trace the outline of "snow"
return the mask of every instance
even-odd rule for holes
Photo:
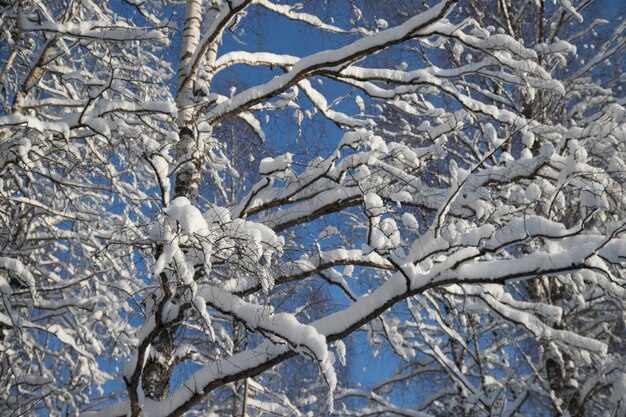
[[[202,296],[198,295],[193,298],[192,303],[195,308],[204,322],[204,326],[209,329],[209,341],[215,341],[215,335],[211,324],[212,324],[211,316],[207,310],[206,301]]]
[[[340,340],[339,340],[335,342],[334,343],[336,352],[339,359],[340,364],[345,367],[347,362],[346,359],[346,347],[344,342]]]
[[[626,373],[619,373],[614,382],[611,391],[611,401],[616,402],[623,401],[626,396]]]
[[[126,360],[124,367],[124,374],[123,372],[124,377],[129,381],[132,376],[132,375],[135,371],[137,364],[137,357],[138,356],[134,355],[132,356]]]
[[[484,128],[485,134],[486,139],[495,147],[499,146],[501,142],[499,138],[498,137],[496,130],[492,124],[488,123],[489,124],[486,124]]]
[[[282,179],[285,177],[287,171],[290,169],[293,155],[290,153],[286,153],[275,158],[269,157],[263,158],[260,162],[259,167],[259,171],[261,175],[272,175]]]
[[[338,145],[338,148],[349,147],[356,149],[371,138],[372,134],[371,132],[365,129],[358,129],[358,130],[346,132],[343,136]]]
[[[55,335],[61,343],[71,346],[74,350],[87,357],[93,360],[95,360],[92,354],[91,354],[78,345],[74,337],[70,334],[71,330],[62,328],[60,325],[54,324],[47,328],[48,332]]]
[[[32,291],[36,291],[36,283],[35,279],[32,274],[28,269],[21,261],[17,259],[0,256],[0,268],[8,271],[21,282],[24,286],[28,287]]]
[[[298,84],[303,91],[313,104],[327,119],[331,120],[339,125],[343,125],[351,127],[356,127],[372,125],[371,121],[367,119],[363,120],[348,116],[347,114],[331,109],[332,105],[329,105],[324,95],[314,88],[308,80],[301,80]]]
[[[304,22],[312,26],[331,32],[342,33],[346,33],[347,31],[336,26],[325,23],[318,17],[312,14],[293,11],[302,6],[298,5],[293,6],[276,4],[266,0],[255,0],[255,3],[279,14],[287,17],[292,20]]]
[[[107,100],[106,102],[98,104],[97,108],[96,117],[99,117],[109,113],[120,111],[128,112],[149,113],[161,113],[169,115],[173,117],[176,115],[177,111],[176,104],[171,101],[151,101],[147,100],[139,102],[112,100]]]
[[[392,200],[400,205],[400,203],[404,202],[408,202],[412,201],[412,195],[407,191],[403,190],[392,194],[391,197]]]
[[[569,54],[576,55],[577,50],[576,46],[566,41],[562,40],[557,40],[551,44],[541,43],[535,45],[534,50],[540,53],[544,54],[565,53]]]
[[[294,56],[283,54],[275,54],[267,52],[255,52],[238,51],[226,53],[218,58],[215,63],[216,70],[220,70],[236,64],[259,65],[275,65],[287,67],[294,65],[298,60],[299,58]]]
[[[364,195],[363,198],[364,203],[367,214],[374,217],[379,216],[386,212],[386,208],[381,197],[379,195],[370,192]]]
[[[541,146],[540,153],[541,155],[548,159],[550,159],[554,156],[555,152],[555,150],[554,146],[550,143],[547,143]]]
[[[58,33],[77,37],[119,41],[140,40],[158,40],[165,43],[168,40],[163,35],[161,31],[156,30],[148,31],[127,26],[112,27],[109,21],[99,21],[74,23],[70,22],[66,23],[48,22],[44,22],[37,24],[27,19],[22,19],[21,23],[23,30],[33,32],[40,31]]]
[[[0,128],[5,128],[11,126],[21,126],[23,125],[29,128],[34,129],[42,133],[48,131],[59,132],[63,137],[68,138],[69,136],[69,126],[63,122],[57,122],[43,121],[33,116],[16,113],[8,115],[0,116]]]
[[[164,305],[162,309],[161,315],[161,319],[163,323],[169,323],[177,318],[180,310],[180,306],[178,304],[174,304],[171,300],[167,300]]]
[[[365,112],[365,104],[363,99],[360,95],[356,95],[355,98],[355,102],[360,112],[363,113]]]
[[[385,250],[394,249],[398,247],[401,241],[400,233],[395,220],[388,218],[384,218],[379,224],[374,226],[371,231],[370,244],[371,247],[377,250]]]
[[[572,4],[570,0],[559,0],[560,4],[571,14],[577,19],[579,23],[583,23],[584,20],[582,16],[576,9]]]
[[[526,188],[525,193],[526,198],[531,202],[535,202],[538,201],[541,196],[541,188],[536,183],[532,183]]]
[[[200,210],[193,206],[190,202],[187,197],[176,197],[171,203],[169,207],[165,211],[171,226],[175,231],[176,227],[176,224],[179,224],[183,232],[189,234],[200,233],[198,234],[206,233],[209,228],[207,223]]]
[[[412,232],[417,233],[419,232],[419,224],[417,220],[413,214],[406,212],[402,214],[402,221],[404,226],[411,230]]]

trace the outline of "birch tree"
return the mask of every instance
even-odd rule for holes
[[[588,3],[525,1],[519,9],[504,0],[495,3],[443,1],[403,10],[393,20],[354,2],[335,2],[330,8],[265,0],[202,0],[139,2],[43,1],[1,1],[2,53],[0,135],[0,371],[0,412],[9,415],[159,416],[206,415],[538,415],[625,415],[626,367],[623,354],[626,247],[624,205],[626,126],[623,89],[624,22],[589,20]],[[337,376],[353,362],[350,345],[368,339],[375,350],[393,352],[399,365],[393,376],[368,389]],[[284,54],[275,32],[308,34],[312,40],[295,54]],[[301,388],[288,385],[289,365],[297,357],[312,365]],[[400,387],[420,388],[420,394],[399,400]]]

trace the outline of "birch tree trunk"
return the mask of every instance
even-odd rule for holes
[[[177,93],[176,97],[178,138],[175,149],[175,166],[179,167],[176,175],[173,198],[184,197],[193,202],[197,201],[205,139],[211,135],[211,131],[200,132],[195,120],[196,100],[194,88],[196,81],[196,74],[192,71],[191,62],[200,41],[203,15],[207,17],[209,27],[219,11],[219,1],[211,1],[208,10],[203,12],[202,0],[188,0],[186,4],[183,37],[179,61]],[[151,346],[152,353],[147,360],[142,375],[142,386],[147,397],[156,400],[164,399],[168,394],[172,372],[175,362],[172,358],[176,325],[162,325]],[[213,45],[203,59],[205,66],[210,68],[215,59],[217,48]],[[162,277],[164,294],[172,293],[167,287],[167,279]],[[157,246],[157,258],[163,248]],[[208,89],[210,77],[204,80]]]

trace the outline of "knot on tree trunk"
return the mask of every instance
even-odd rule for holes
[[[174,364],[172,355],[173,351],[173,343],[172,336],[168,329],[164,329],[155,339],[151,347],[150,355],[145,364],[142,375],[142,387],[146,397],[155,400],[162,400],[167,396],[170,386],[170,380]]]

